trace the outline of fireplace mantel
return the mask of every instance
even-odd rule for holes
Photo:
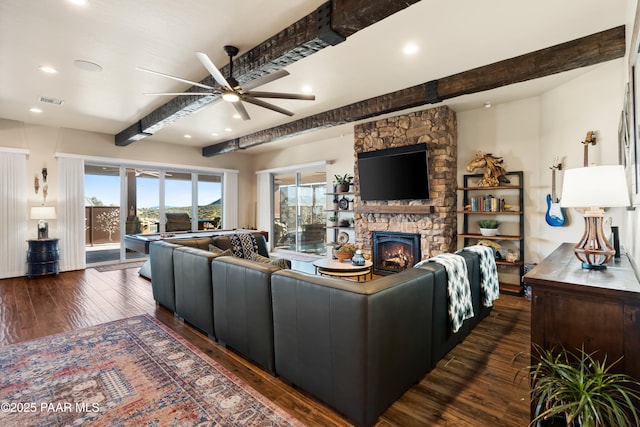
[[[355,213],[362,214],[374,213],[375,214],[430,214],[434,213],[434,205],[364,205],[364,206],[355,206]]]

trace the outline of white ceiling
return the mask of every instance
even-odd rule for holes
[[[240,55],[317,8],[324,0],[91,0],[84,6],[76,6],[68,0],[0,0],[0,118],[93,131],[115,135],[169,100],[165,97],[143,95],[149,92],[173,92],[185,90],[189,85],[138,71],[137,66],[195,81],[201,81],[208,74],[193,53],[203,50],[220,69],[228,62],[222,46],[232,44],[240,47]],[[492,0],[423,0],[402,11],[355,34],[339,45],[327,48],[286,68],[290,75],[258,89],[271,91],[300,92],[304,84],[312,87],[317,101],[274,100],[273,103],[296,112],[292,118],[245,103],[252,121],[232,119],[234,109],[223,101],[174,123],[151,136],[150,140],[202,147],[317,113],[571,40],[624,24],[626,0],[540,0],[536,1]],[[481,107],[486,100],[495,104],[538,94],[573,78],[584,70],[577,70],[547,78],[446,101],[456,111]],[[102,65],[102,72],[85,71],[74,65],[74,60],[85,60]],[[345,131],[338,128],[303,136],[299,140],[324,138]],[[407,42],[417,43],[419,50],[414,56],[404,55],[401,50]],[[38,102],[41,96],[65,100],[60,107]],[[45,74],[37,68],[43,64],[58,68],[58,74]],[[36,115],[28,110],[33,106],[44,111]],[[281,144],[267,144],[258,149],[277,146]]]

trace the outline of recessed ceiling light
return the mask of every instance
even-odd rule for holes
[[[190,136],[192,135],[186,134],[185,133],[184,138],[189,139],[193,136]]]
[[[486,101],[484,104],[484,107],[487,108],[491,108],[492,105],[490,101]]]
[[[40,66],[39,69],[44,72],[50,74],[56,74],[57,72],[58,71],[54,68],[49,66]]]
[[[88,2],[88,0],[67,0],[71,3],[79,6],[83,6],[87,4]]]
[[[74,64],[77,68],[87,71],[94,72],[100,72],[104,69],[99,64],[84,60],[76,60],[75,59]]]
[[[412,42],[405,44],[402,50],[402,52],[406,55],[412,55],[416,54],[419,50],[419,46],[415,43]]]
[[[30,108],[29,111],[33,113],[41,113],[44,111],[38,108],[32,107],[34,108]]]
[[[230,128],[225,128],[224,130],[227,132],[231,132],[233,130]]]
[[[215,137],[219,136],[219,134],[214,132],[215,133],[210,134]]]
[[[308,85],[306,85],[301,88],[301,89],[303,93],[312,93],[313,91],[312,87]]]
[[[233,114],[232,118],[233,117],[235,119],[239,119],[242,117],[238,114]]]

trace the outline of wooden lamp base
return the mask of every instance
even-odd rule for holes
[[[585,225],[585,230],[581,240],[575,245],[575,255],[582,263],[582,268],[589,269],[607,269],[606,264],[611,261],[615,254],[615,250],[606,237],[603,230],[604,214],[603,210],[599,208],[592,208],[584,213]]]

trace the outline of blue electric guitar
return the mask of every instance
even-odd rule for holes
[[[547,204],[547,211],[545,217],[546,222],[551,226],[557,227],[565,224],[565,217],[563,209],[560,206],[560,202],[556,195],[556,170],[561,170],[562,166],[556,157],[554,160],[554,165],[550,168],[552,171],[552,194],[547,194],[546,198]]]

